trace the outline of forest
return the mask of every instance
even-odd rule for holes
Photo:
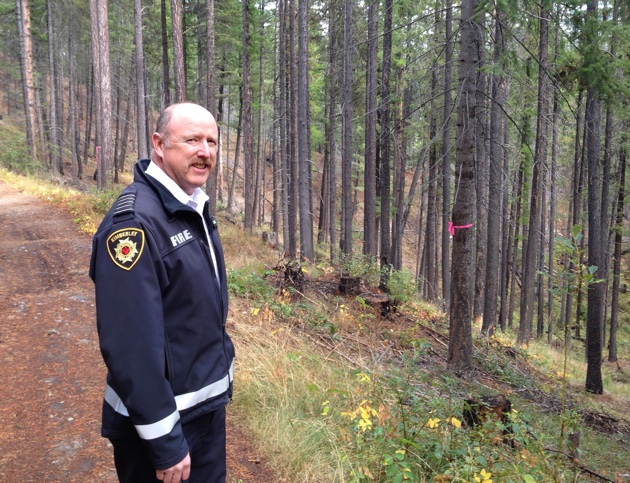
[[[473,329],[489,337],[499,331],[514,330],[519,346],[544,338],[551,344],[585,344],[587,367],[584,386],[588,393],[603,394],[602,360],[618,360],[619,295],[627,290],[622,266],[630,250],[626,189],[630,80],[630,5],[623,1],[438,0],[398,1],[319,0],[307,1],[160,0],[4,0],[0,2],[0,76],[3,117],[20,120],[30,159],[40,161],[52,176],[65,177],[78,186],[93,179],[100,190],[116,189],[136,159],[146,158],[157,113],[169,103],[186,101],[201,103],[214,113],[221,131],[219,164],[207,187],[213,210],[233,213],[248,233],[267,231],[280,240],[286,257],[306,263],[328,260],[349,276],[375,270],[382,291],[392,293],[393,280],[409,279],[420,297],[444,310],[449,322],[448,365],[459,370],[473,368]],[[13,159],[11,169],[29,171],[29,160]]]

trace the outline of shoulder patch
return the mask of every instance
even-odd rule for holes
[[[135,191],[131,191],[123,194],[117,200],[115,209],[114,213],[114,217],[126,213],[133,213],[136,196]]]
[[[111,259],[116,265],[125,270],[131,270],[140,258],[144,247],[145,239],[145,235],[143,230],[136,228],[124,228],[113,232],[107,239],[107,249]]]

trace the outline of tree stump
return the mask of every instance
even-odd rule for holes
[[[574,461],[577,461],[579,458],[579,454],[580,438],[581,432],[574,432],[568,434],[568,446],[569,452]]]
[[[285,285],[289,286],[299,291],[303,291],[305,284],[305,278],[304,273],[300,264],[295,262],[291,262],[285,265],[284,277]]]
[[[360,291],[360,277],[341,276],[339,286],[339,293],[347,295],[359,295]]]
[[[488,421],[501,422],[503,427],[502,434],[504,443],[514,447],[513,439],[506,436],[512,433],[510,421],[511,403],[509,399],[503,395],[497,395],[493,396],[483,396],[478,399],[468,399],[464,400],[463,418],[466,424],[470,428],[481,425]]]
[[[382,294],[367,293],[369,294],[362,294],[361,296],[366,303],[372,307],[376,307],[380,309],[380,313],[382,317],[388,317],[394,308],[393,301],[389,296]]]

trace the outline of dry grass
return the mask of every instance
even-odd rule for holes
[[[330,432],[321,419],[322,406],[328,389],[337,386],[349,376],[339,371],[339,366],[322,355],[318,349],[300,334],[259,313],[254,317],[246,304],[237,300],[232,303],[230,331],[236,347],[235,390],[234,402],[240,412],[247,417],[248,425],[260,447],[268,455],[273,466],[289,481],[311,482],[332,481],[343,481],[344,470],[336,435]]]

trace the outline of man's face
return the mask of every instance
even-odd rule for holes
[[[213,117],[205,108],[192,104],[185,104],[176,107],[164,134],[154,133],[152,139],[154,150],[157,155],[154,160],[170,178],[174,180],[183,191],[190,195],[198,187],[204,185],[216,163],[218,132],[217,126]]]

